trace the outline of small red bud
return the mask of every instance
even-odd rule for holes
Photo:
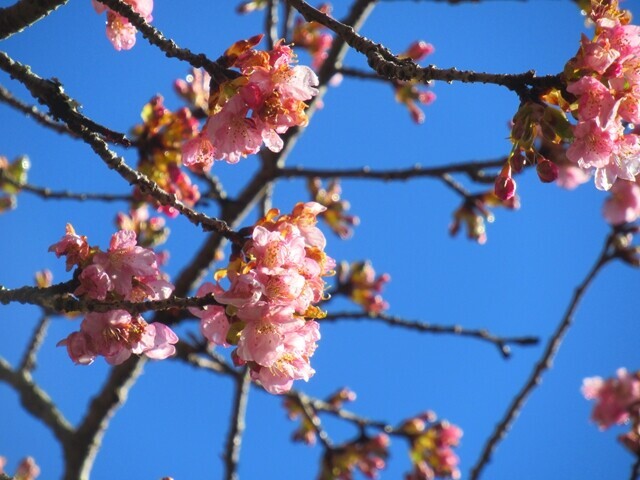
[[[536,168],[537,174],[541,181],[545,183],[549,183],[554,181],[558,178],[559,170],[556,164],[547,159],[543,159],[538,161]]]
[[[520,173],[526,164],[527,160],[522,151],[520,150],[514,153],[510,159],[510,163],[512,168],[515,173]]]
[[[494,191],[495,195],[501,200],[505,201],[511,199],[515,195],[516,187],[516,182],[509,176],[503,175],[505,174],[500,174],[496,179]]]

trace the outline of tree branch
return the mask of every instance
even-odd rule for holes
[[[522,96],[528,87],[543,91],[553,87],[563,87],[563,82],[560,74],[537,77],[534,70],[519,74],[496,74],[457,70],[456,68],[440,69],[434,66],[420,67],[410,59],[399,59],[383,46],[357,34],[354,29],[312,7],[303,0],[286,0],[300,12],[307,21],[315,21],[332,30],[354,49],[366,56],[370,67],[380,75],[385,78],[407,81],[413,80],[426,84],[435,80],[440,81],[453,82],[493,84],[506,87]]]
[[[371,314],[364,312],[335,312],[328,314],[325,318],[317,320],[322,323],[329,322],[336,322],[340,320],[368,320],[381,322],[393,327],[398,327],[425,333],[440,334],[447,334],[465,337],[473,338],[491,343],[496,346],[501,354],[505,358],[510,358],[511,352],[509,345],[530,346],[538,344],[539,338],[531,336],[517,337],[500,337],[493,334],[484,329],[468,329],[458,325],[436,325],[402,318],[382,313],[376,314]]]
[[[27,372],[31,373],[36,367],[36,361],[37,353],[46,337],[46,332],[50,322],[48,315],[44,314],[41,318],[32,335],[31,340],[24,354],[18,370],[20,372]]]
[[[27,370],[14,371],[9,364],[4,358],[0,357],[0,380],[8,384],[14,388],[18,394],[22,405],[28,412],[47,426],[62,445],[69,441],[73,432],[73,428],[61,412],[57,408],[48,395],[33,382],[30,374]]]
[[[9,177],[3,169],[0,169],[0,183],[6,183],[22,191],[31,193],[45,199],[87,201],[91,200],[109,202],[125,201],[129,202],[133,200],[132,195],[114,194],[82,193],[71,192],[67,190],[63,191],[55,191],[45,187],[40,187],[26,183],[21,183],[16,181]]]
[[[241,375],[236,378],[236,387],[233,404],[233,412],[231,416],[230,426],[228,434],[224,457],[225,463],[225,480],[238,480],[239,476],[237,470],[240,454],[242,439],[245,427],[245,418],[246,410],[251,383],[249,370],[246,366]]]
[[[563,339],[573,322],[573,318],[579,303],[585,292],[599,272],[612,258],[609,252],[611,237],[609,237],[597,260],[584,279],[575,290],[566,312],[553,334],[548,341],[547,345],[541,357],[535,365],[527,381],[512,401],[502,419],[496,426],[494,431],[485,444],[478,460],[470,472],[469,480],[477,480],[486,466],[490,461],[493,453],[498,444],[506,435],[514,423],[528,398],[533,391],[542,381],[543,374],[552,367],[552,363],[562,343]]]
[[[22,31],[33,24],[68,2],[68,0],[18,0],[14,5],[0,9],[0,40],[8,38],[14,34]]]

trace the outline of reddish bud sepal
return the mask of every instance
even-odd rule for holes
[[[542,159],[537,162],[536,169],[537,173],[540,180],[545,183],[549,183],[554,181],[558,178],[559,172],[558,166],[554,163],[547,159]]]

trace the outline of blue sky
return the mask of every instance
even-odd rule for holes
[[[392,276],[384,294],[394,315],[434,323],[481,327],[503,336],[534,334],[546,340],[562,317],[575,288],[596,259],[609,229],[600,215],[605,195],[589,183],[571,192],[540,183],[532,171],[518,178],[522,207],[516,212],[496,209],[496,221],[488,227],[489,242],[481,247],[463,237],[450,238],[446,230],[460,199],[438,181],[422,179],[403,183],[343,181],[343,194],[362,221],[352,239],[343,242],[326,230],[329,255],[339,260],[371,259],[376,270]],[[472,339],[419,335],[368,322],[322,325],[322,339],[312,362],[317,375],[297,388],[322,398],[347,385],[359,395],[351,410],[393,424],[429,409],[465,430],[458,452],[464,478],[477,458],[484,442],[544,348],[514,348],[512,359],[504,361],[493,346]],[[638,272],[616,262],[602,271],[580,306],[575,322],[551,370],[498,450],[483,478],[532,480],[542,478],[627,478],[633,458],[614,439],[623,427],[602,433],[589,421],[591,406],[579,393],[584,376],[612,376],[617,368],[639,369],[637,310]],[[348,79],[325,95],[325,108],[317,112],[289,159],[289,165],[326,168],[356,167],[395,168],[498,158],[509,152],[508,123],[519,105],[515,94],[493,86],[435,83],[436,102],[425,109],[426,123],[416,126],[385,84]],[[417,38],[435,44],[436,52],[426,61],[439,66],[499,73],[518,73],[535,68],[539,74],[558,73],[577,48],[585,21],[572,1],[491,1],[453,6],[434,2],[382,2],[363,28],[363,34],[399,53]],[[220,478],[232,389],[231,381],[170,361],[149,364],[107,432],[91,478],[156,479],[168,474],[177,479]],[[3,42],[2,49],[40,75],[57,77],[71,96],[82,102],[84,114],[116,130],[127,131],[139,121],[140,108],[158,92],[172,109],[182,105],[172,92],[172,81],[187,74],[188,65],[168,58],[140,37],[133,51],[115,52],[104,36],[104,22],[87,1],[70,3],[30,29]],[[50,202],[23,193],[17,210],[0,215],[0,284],[12,288],[32,283],[34,271],[49,267],[57,282],[69,279],[62,262],[46,249],[62,235],[67,222],[105,249],[114,230],[113,216],[126,205]],[[11,159],[26,153],[32,161],[29,182],[57,189],[128,193],[128,186],[84,145],[47,130],[0,104],[1,154]],[[241,478],[303,479],[316,477],[321,450],[288,442],[296,424],[287,421],[280,399],[254,389],[250,396],[240,469]],[[182,45],[216,58],[232,43],[260,32],[263,14],[240,17],[234,13],[235,2],[156,0],[153,24]],[[108,371],[102,359],[89,367],[76,367],[55,343],[77,327],[77,321],[55,318],[34,377],[74,423]],[[49,432],[21,410],[16,393],[0,383],[0,454],[9,458],[9,472],[23,455],[33,455],[43,470],[42,478],[57,478],[62,470],[61,454]],[[11,305],[0,309],[1,356],[16,364],[40,312],[34,307]],[[200,246],[202,234],[183,219],[171,220],[169,273],[174,277]],[[214,170],[232,196],[259,165],[251,156],[237,165],[215,164]],[[275,190],[274,205],[285,211],[309,197],[303,180],[282,180]],[[384,479],[400,478],[409,468],[406,445],[396,438]],[[352,429],[329,418],[324,425],[337,443],[355,434]],[[30,102],[26,91],[2,73],[0,83]],[[366,62],[351,52],[344,65],[365,68]],[[358,309],[338,299],[329,309]],[[347,12],[347,2],[341,2],[334,11],[338,18]],[[640,1],[627,1],[627,8],[640,13]],[[460,178],[473,193],[484,189]],[[132,152],[124,152],[129,165],[137,162]],[[180,332],[197,331],[195,323],[184,326]]]

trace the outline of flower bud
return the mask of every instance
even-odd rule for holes
[[[516,183],[511,176],[506,175],[501,173],[496,179],[494,191],[495,195],[501,200],[505,201],[511,199],[515,195],[516,187]]]
[[[434,52],[434,46],[430,44],[423,41],[416,41],[409,46],[405,53],[406,57],[408,57],[417,62],[421,60],[428,55]]]
[[[554,163],[547,159],[542,159],[537,162],[536,169],[538,176],[542,182],[547,183],[553,182],[557,179],[559,174],[559,170],[558,166]]]

